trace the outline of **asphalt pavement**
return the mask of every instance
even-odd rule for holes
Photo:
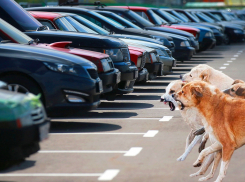
[[[245,48],[244,43],[237,43],[226,46],[218,46],[211,50],[196,54],[190,61],[178,62],[172,75],[159,77],[144,84],[136,84],[134,93],[117,98],[115,101],[108,101],[102,100],[100,107],[81,116],[74,116],[74,118],[61,119],[57,118],[52,120],[51,131],[49,139],[41,143],[41,150],[36,154],[26,159],[26,161],[20,164],[0,173],[0,181],[39,182],[76,182],[99,181],[132,182],[193,182],[198,181],[199,177],[190,178],[189,175],[200,169],[192,166],[198,155],[198,145],[194,148],[185,161],[179,162],[176,160],[184,151],[185,141],[190,129],[183,121],[178,110],[171,112],[169,107],[160,102],[160,98],[169,82],[178,79],[180,74],[186,73],[199,64],[207,64],[223,72],[233,78],[245,80],[244,71],[245,73]],[[224,182],[241,182],[245,181],[245,175],[244,171],[245,161],[244,155],[245,149],[241,148],[234,153]],[[208,181],[214,181],[218,175],[218,171],[216,171],[215,177]],[[210,168],[206,174],[209,174]]]

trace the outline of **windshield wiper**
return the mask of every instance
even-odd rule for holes
[[[45,25],[41,25],[43,26],[39,26],[36,31],[38,31],[49,30],[49,27]]]

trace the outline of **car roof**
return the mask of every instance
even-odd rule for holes
[[[121,8],[133,10],[148,10],[152,8],[147,7],[133,6],[111,6],[114,7]]]
[[[128,9],[121,8],[115,7],[104,7],[90,6],[78,6],[82,8],[92,9],[99,10],[103,10],[101,11],[106,10],[106,11],[109,10],[115,10],[123,12],[128,11],[130,10]]]

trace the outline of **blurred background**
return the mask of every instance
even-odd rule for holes
[[[163,7],[178,8],[213,8],[217,9],[232,8],[240,9],[244,8],[245,4],[245,0],[100,0],[101,3],[105,3],[107,5],[118,5],[139,6],[154,7],[158,7],[165,8]],[[55,6],[59,4],[68,1],[66,0],[16,0],[20,5],[24,7],[45,6]],[[73,2],[86,3],[92,3],[96,1],[97,0],[73,0]]]

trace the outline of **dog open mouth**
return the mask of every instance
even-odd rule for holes
[[[182,110],[186,107],[185,106],[181,101],[177,100],[176,102],[177,102],[180,108],[180,110]]]
[[[171,111],[174,111],[175,110],[175,106],[170,100],[169,102],[169,106]]]

